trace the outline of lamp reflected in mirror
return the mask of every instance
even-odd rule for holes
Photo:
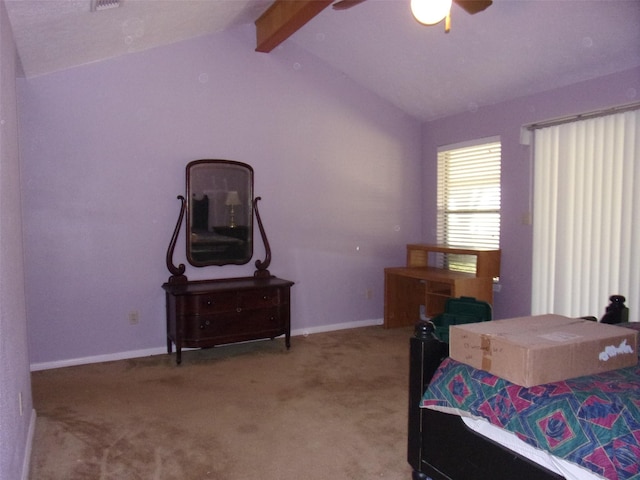
[[[226,198],[225,203],[229,208],[229,228],[236,228],[237,226],[235,219],[235,207],[242,205],[242,203],[239,196],[238,191],[228,191]]]

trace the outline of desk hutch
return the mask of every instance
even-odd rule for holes
[[[423,305],[426,317],[432,317],[443,312],[447,299],[465,296],[493,304],[493,278],[499,276],[500,268],[500,250],[464,248],[458,248],[441,245],[409,244],[407,248],[407,265],[402,267],[385,268],[384,327],[389,328],[414,325],[420,317],[420,310]],[[471,255],[476,257],[476,273],[461,272],[430,266],[430,255],[439,253],[444,254]]]

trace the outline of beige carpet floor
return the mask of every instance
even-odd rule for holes
[[[31,378],[37,419],[31,463],[30,480],[130,480],[207,480],[349,480],[371,479],[406,480],[412,477],[406,459],[409,328],[386,330],[379,326],[294,337],[289,352],[281,339],[183,352],[183,365],[175,366],[175,358],[166,355],[34,372]]]

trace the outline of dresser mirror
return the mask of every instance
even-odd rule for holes
[[[253,256],[253,168],[245,163],[226,160],[197,160],[189,163],[186,168],[186,188],[187,200],[186,225],[187,239],[186,243],[187,259],[191,265],[201,267],[213,265],[247,264]]]
[[[186,197],[179,194],[180,208],[178,219],[166,255],[166,263],[171,275],[164,285],[166,304],[167,352],[171,355],[174,344],[176,348],[176,364],[182,363],[182,348],[209,348],[223,344],[284,336],[286,349],[290,349],[290,290],[294,282],[278,278],[270,274],[271,251],[258,208],[260,197],[254,197],[253,168],[244,163],[226,160],[195,160],[186,165]],[[197,267],[248,263],[253,255],[253,220],[254,214],[264,249],[264,259],[256,259],[253,276],[189,281],[185,274],[186,264],[173,264],[174,251],[186,216],[186,250],[188,263]]]

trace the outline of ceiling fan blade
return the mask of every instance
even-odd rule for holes
[[[474,14],[482,11],[489,7],[493,3],[492,0],[452,0],[462,8],[469,14]]]
[[[334,10],[345,10],[357,5],[365,1],[366,0],[341,0],[337,2],[332,5]]]

